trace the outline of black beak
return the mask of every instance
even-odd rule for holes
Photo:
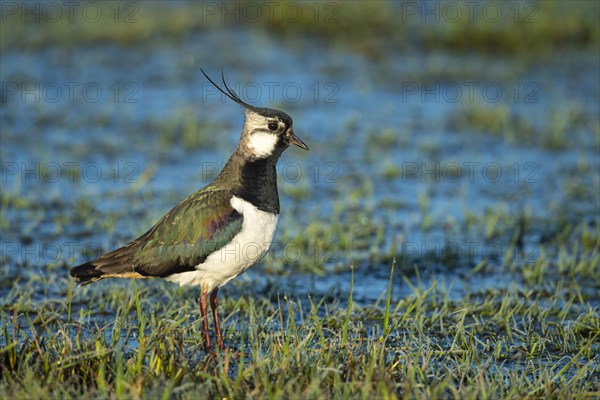
[[[290,144],[296,145],[297,146],[303,149],[308,151],[309,149],[307,145],[300,139],[295,135],[293,131],[290,130],[288,139]]]

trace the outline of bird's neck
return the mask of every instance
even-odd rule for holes
[[[215,181],[232,191],[234,195],[249,202],[262,211],[278,214],[280,210],[277,185],[276,165],[278,157],[274,156],[255,160],[247,160],[236,151],[231,157]]]

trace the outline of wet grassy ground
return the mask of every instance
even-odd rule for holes
[[[436,23],[381,2],[364,9],[323,2],[318,18],[307,7],[298,23],[308,33],[298,39],[283,17],[251,24],[248,13],[244,25],[220,24],[220,11],[179,6],[162,9],[144,2],[101,21],[22,22],[17,13],[2,26],[2,59],[0,243],[0,393],[3,398],[60,397],[176,398],[217,397],[371,398],[416,397],[436,398],[594,397],[599,395],[600,345],[599,121],[598,34],[594,2],[579,5],[522,3],[502,11],[536,16],[535,22]],[[235,147],[243,119],[239,108],[210,91],[198,68],[202,67],[216,76],[224,66],[227,78],[247,101],[284,109],[294,118],[296,133],[312,148],[309,153],[288,149],[279,164],[282,211],[276,242],[261,263],[220,290],[227,352],[210,359],[201,349],[196,290],[157,281],[106,281],[77,289],[67,275],[69,267],[134,239],[180,200],[209,182]],[[132,9],[137,22],[124,23]]]

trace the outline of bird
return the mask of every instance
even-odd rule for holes
[[[274,238],[280,211],[277,183],[276,164],[284,150],[293,145],[305,150],[310,149],[294,132],[292,118],[285,112],[270,108],[256,107],[245,103],[227,84],[222,70],[221,77],[223,88],[215,82],[201,69],[202,73],[215,88],[244,109],[245,118],[239,142],[235,150],[216,178],[208,185],[190,195],[174,207],[161,218],[144,234],[121,247],[70,269],[70,274],[80,286],[108,278],[160,278],[185,286],[199,286],[201,291],[199,303],[205,352],[211,352],[207,299],[212,312],[217,346],[220,351],[224,349],[218,311],[218,289],[258,262],[267,252]]]

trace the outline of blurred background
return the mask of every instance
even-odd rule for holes
[[[412,292],[412,284],[427,287],[434,281],[447,288],[450,299],[507,288],[553,287],[565,277],[580,282],[580,292],[597,308],[598,271],[599,159],[599,3],[595,1],[457,2],[405,1],[307,2],[8,2],[1,3],[1,217],[0,295],[7,310],[19,299],[63,299],[71,285],[67,268],[115,248],[142,233],[175,204],[210,182],[235,148],[243,121],[243,110],[210,87],[199,68],[218,80],[222,70],[229,85],[248,103],[285,110],[294,120],[296,134],[310,146],[310,153],[290,148],[278,165],[282,212],[276,242],[262,263],[223,289],[226,296],[279,292],[346,299],[353,265],[356,276],[354,294],[358,304],[371,304],[385,293],[394,257],[396,275],[393,294],[399,298]],[[129,282],[109,282],[80,289],[74,297],[74,308],[87,296],[99,296],[110,287],[129,287]],[[144,287],[150,302],[163,292],[179,290],[172,285],[155,282]]]

